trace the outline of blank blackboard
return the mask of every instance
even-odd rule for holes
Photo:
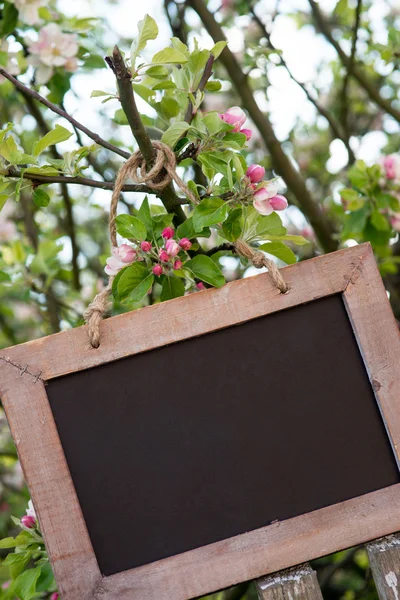
[[[338,294],[220,330],[93,368],[50,380],[46,389],[55,421],[99,565],[103,575],[110,575],[265,526],[275,520],[283,520],[399,483],[399,473],[342,299]]]

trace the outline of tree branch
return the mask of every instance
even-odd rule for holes
[[[21,176],[25,179],[37,184],[45,184],[60,183],[78,185],[112,191],[114,188],[114,182],[99,181],[84,177],[78,176],[72,177],[60,175],[45,175],[34,173],[23,172],[12,167],[10,167],[4,171],[0,171],[0,175],[11,178],[20,178]],[[154,190],[143,185],[129,184],[125,184],[123,187],[123,191],[128,192],[134,192],[151,194],[155,194]],[[188,204],[188,199],[177,198],[177,204]]]
[[[262,113],[255,100],[247,79],[234,55],[229,48],[225,48],[221,55],[221,60],[234,84],[243,104],[247,109],[251,118],[257,127],[271,155],[277,169],[296,199],[301,208],[313,227],[323,249],[328,252],[336,249],[338,244],[334,236],[335,230],[333,224],[322,211],[320,206],[311,196],[302,178],[284,152],[280,143],[275,134],[271,123],[266,115]],[[215,42],[226,40],[224,33],[212,14],[207,8],[202,0],[187,0],[188,4],[193,8],[200,18],[208,32]]]
[[[334,38],[330,27],[318,5],[314,0],[308,0],[318,29],[325,38],[335,49],[342,63],[350,73],[364,89],[371,100],[400,123],[400,111],[393,106],[390,101],[384,98],[380,95],[378,86],[369,80],[367,76],[360,67],[352,63],[351,59],[343,50],[338,42]]]
[[[147,164],[152,166],[154,158],[154,151],[152,143],[142,122],[136,103],[134,96],[131,79],[131,74],[128,70],[118,47],[115,45],[112,57],[107,57],[107,62],[112,69],[116,77],[121,105],[125,113],[132,132],[138,144],[140,150]],[[186,217],[178,197],[175,192],[172,183],[162,190],[157,192],[167,211],[174,214],[174,224],[179,225],[185,221]]]
[[[362,0],[357,0],[354,25],[353,27],[352,44],[349,65],[345,75],[341,96],[341,117],[343,129],[348,142],[350,138],[349,107],[348,90],[352,71],[354,67],[357,46],[359,26],[360,27],[362,8]],[[355,157],[350,160],[351,165],[355,161]]]
[[[34,90],[32,90],[23,84],[0,66],[0,74],[10,81],[18,90],[23,92],[32,98],[45,106],[55,113],[69,121],[71,124],[84,133],[98,144],[103,147],[125,158],[129,158],[131,154],[117,147],[103,139],[97,134],[93,132],[80,123],[65,111],[49,101]]]
[[[317,100],[309,91],[306,85],[295,78],[291,70],[285,60],[281,55],[278,55],[280,63],[286,70],[292,80],[303,90],[306,95],[308,100],[312,103],[321,116],[323,116],[327,121],[335,138],[336,137],[344,142],[349,155],[349,161],[354,163],[355,159],[354,154],[350,146],[348,137],[342,133],[339,125],[333,117],[329,110],[322,106]],[[250,11],[255,21],[260,28],[267,41],[268,45],[272,50],[277,50],[271,41],[271,37],[267,30],[265,25],[255,11],[254,6],[251,6]]]

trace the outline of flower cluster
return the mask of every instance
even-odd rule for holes
[[[233,127],[233,132],[238,132],[244,134],[248,142],[251,138],[253,133],[251,129],[243,128],[247,117],[243,110],[240,107],[236,106],[228,109],[226,112],[219,115],[222,120]]]
[[[116,276],[120,270],[136,261],[145,261],[151,264],[153,274],[158,277],[173,270],[179,270],[183,265],[183,260],[189,258],[184,253],[190,249],[192,244],[188,238],[183,238],[179,240],[173,239],[176,231],[171,227],[166,227],[162,232],[163,245],[155,249],[150,241],[143,241],[135,248],[127,244],[123,244],[118,247],[112,249],[113,255],[107,259],[106,263],[105,272],[110,276]]]
[[[14,0],[15,7],[16,7],[19,13],[19,19],[23,22],[29,25],[33,25],[37,24],[40,20],[39,11],[40,7],[45,6],[47,0]]]
[[[274,181],[262,181],[265,174],[265,168],[257,164],[253,164],[248,167],[246,174],[250,186],[254,191],[253,207],[262,215],[269,215],[274,211],[280,211],[286,209],[288,205],[287,199],[282,195],[278,193],[278,184]]]
[[[78,66],[77,59],[78,50],[77,35],[64,33],[57,23],[50,23],[41,29],[37,41],[29,43],[29,49],[30,55],[28,59],[29,64],[37,68],[36,73],[36,80],[38,84],[43,84],[47,83],[54,73],[54,68],[61,67],[68,72],[72,72],[76,71]]]

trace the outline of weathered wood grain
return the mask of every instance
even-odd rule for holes
[[[293,568],[276,573],[270,576],[261,578],[255,581],[255,584],[259,600],[323,600],[322,594],[319,585],[316,572],[311,568],[309,564],[305,564]]]
[[[58,585],[65,600],[88,600],[92,598],[93,589],[102,580],[100,573],[62,448],[46,394],[44,383],[28,372],[24,372],[12,365],[0,362],[0,393],[20,459],[26,480],[30,490]]]
[[[370,565],[378,594],[380,600],[399,600],[400,594],[400,535],[392,535],[387,537],[376,540],[366,545]]]
[[[105,320],[101,327],[101,343],[99,349],[93,349],[89,344],[86,326],[53,335],[4,350],[1,354],[29,367],[32,372],[40,372],[44,380],[109,362],[154,348],[223,328],[329,295],[342,292],[366,252],[370,252],[368,243],[345,250],[319,257],[284,268],[282,273],[290,288],[287,294],[281,295],[266,273],[230,283],[219,289],[212,289],[151,306]]]

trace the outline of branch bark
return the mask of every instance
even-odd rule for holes
[[[107,62],[112,69],[116,77],[121,105],[125,113],[132,132],[138,144],[140,150],[147,164],[152,166],[154,159],[154,151],[151,140],[142,122],[136,103],[132,87],[131,74],[128,70],[118,47],[114,46],[112,57],[107,57]],[[179,225],[185,221],[186,217],[178,197],[173,188],[172,184],[157,193],[164,205],[167,211],[174,214],[174,224]]]
[[[370,81],[368,77],[360,67],[352,63],[351,59],[343,50],[338,42],[334,38],[330,27],[318,5],[314,0],[309,0],[309,2],[317,28],[324,37],[335,49],[342,63],[350,73],[364,89],[371,100],[382,109],[400,123],[400,111],[393,107],[390,101],[384,98],[380,95],[379,90],[375,83]]]
[[[75,119],[64,110],[60,108],[43,97],[35,91],[26,86],[0,66],[0,74],[10,81],[19,91],[23,92],[30,97],[39,102],[48,108],[53,112],[64,118],[98,144],[103,147],[125,158],[129,158],[130,154],[127,152],[117,147],[103,139],[97,134],[90,130]]]
[[[284,180],[313,227],[322,248],[327,252],[337,249],[338,244],[334,236],[335,230],[333,224],[323,212],[319,204],[313,199],[302,178],[284,152],[280,143],[275,134],[271,123],[266,115],[262,113],[255,100],[247,79],[234,55],[229,48],[225,48],[221,55],[221,59],[242,101],[243,105],[248,111],[251,118],[257,127],[271,155],[277,170]],[[215,42],[226,40],[224,33],[212,14],[207,8],[202,0],[187,0],[188,5],[192,7],[198,15],[206,29]]]

